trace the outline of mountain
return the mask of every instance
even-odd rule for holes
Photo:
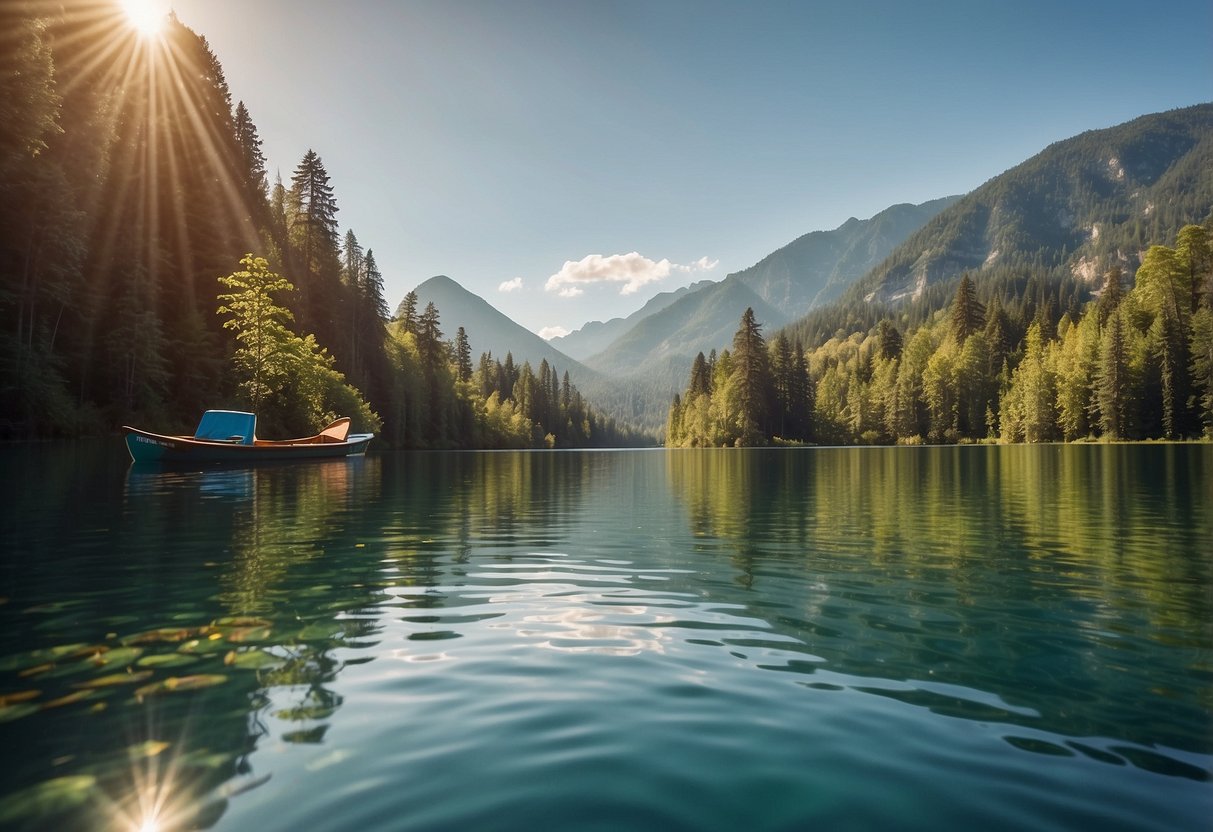
[[[954,278],[967,271],[980,281],[982,274],[1010,267],[1065,268],[1071,275],[1092,283],[1099,280],[1110,264],[1119,263],[1130,275],[1139,263],[1139,253],[1153,243],[1172,239],[1183,224],[1205,222],[1213,209],[1213,103],[1140,117],[1115,127],[1092,131],[1052,144],[1036,156],[994,178],[938,214],[904,242],[847,293],[848,299],[893,302],[920,296],[928,285]]]
[[[641,320],[659,312],[685,295],[715,284],[710,280],[703,280],[676,290],[657,294],[631,315],[611,319],[605,322],[591,321],[569,335],[552,338],[549,342],[562,352],[579,360],[584,360],[606,348],[613,341]]]
[[[518,366],[529,360],[535,369],[543,359],[561,372],[568,371],[572,380],[580,387],[595,379],[598,374],[558,350],[547,341],[518,324],[477,295],[469,291],[454,280],[443,274],[426,280],[415,288],[418,298],[418,314],[432,301],[439,311],[442,328],[446,337],[453,339],[456,330],[461,326],[465,329],[474,360],[483,352],[491,352],[494,358],[503,360],[509,352]]]
[[[754,265],[731,276],[749,287],[769,304],[796,317],[836,299],[853,282],[868,272],[911,235],[939,213],[959,200],[961,196],[948,196],[917,205],[900,204],[889,207],[867,220],[850,219],[832,231],[816,231],[806,234],[764,258]]]
[[[670,391],[681,388],[696,353],[729,347],[742,313],[750,306],[769,332],[788,323],[818,305],[837,297],[850,282],[862,276],[932,217],[959,198],[947,197],[916,205],[904,204],[892,206],[867,220],[849,219],[835,230],[807,233],[746,269],[677,299],[636,322],[600,352],[585,360],[590,367],[611,375],[672,376]]]

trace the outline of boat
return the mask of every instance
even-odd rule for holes
[[[297,439],[269,440],[257,438],[255,434],[256,416],[252,413],[222,410],[208,410],[203,415],[193,436],[163,435],[128,426],[123,427],[127,447],[133,462],[190,463],[230,463],[243,464],[265,461],[335,458],[364,454],[374,434],[349,434],[351,420],[347,417],[338,418],[315,435]]]

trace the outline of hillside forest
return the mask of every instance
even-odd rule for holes
[[[806,352],[793,327],[780,331],[767,343],[751,309],[744,314],[730,350],[696,357],[685,393],[675,396],[669,412],[666,443],[670,446],[703,447],[776,443],[863,444],[984,441],[1031,442],[1063,440],[1213,437],[1213,238],[1208,227],[1190,224],[1180,230],[1173,245],[1149,246],[1130,286],[1118,266],[1107,272],[1097,296],[1081,304],[1072,280],[1049,280],[1038,275],[976,284],[967,273],[954,283],[952,304],[932,313],[911,306],[899,319],[883,318],[868,330],[838,335]]]
[[[357,430],[373,430],[394,447],[427,448],[629,445],[643,440],[592,408],[558,368],[485,355],[473,366],[463,329],[447,336],[433,305],[390,321],[374,251],[351,231],[339,232],[336,194],[320,155],[309,149],[288,179],[269,182],[256,124],[243,102],[235,101],[207,41],[171,16],[162,38],[141,40],[127,24],[117,4],[28,2],[7,4],[2,14],[5,47],[0,89],[0,438],[70,436],[110,432],[125,422],[165,432],[189,431],[204,408],[256,408],[263,436],[305,435],[334,415],[351,415]]]

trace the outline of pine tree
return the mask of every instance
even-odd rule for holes
[[[252,205],[265,205],[267,182],[265,159],[257,129],[243,101],[239,101],[236,107],[234,122],[235,137],[239,153],[238,166],[240,177],[243,183],[246,197]]]
[[[878,355],[884,359],[895,359],[900,357],[903,347],[903,341],[901,333],[893,323],[887,319],[881,319],[878,328]]]
[[[1098,300],[1097,309],[1099,326],[1101,330],[1108,319],[1119,306],[1123,297],[1123,273],[1117,265],[1104,274],[1104,285]]]
[[[1130,398],[1130,370],[1126,326],[1123,313],[1116,309],[1110,313],[1102,339],[1100,361],[1096,383],[1096,402],[1098,406],[1098,420],[1103,436],[1114,439],[1128,438],[1129,430]]]
[[[765,439],[769,416],[772,384],[764,339],[752,308],[746,309],[733,340],[733,367],[729,378],[730,386],[736,393],[738,441],[743,446],[759,445]]]
[[[364,265],[362,292],[363,301],[369,311],[382,322],[389,319],[389,311],[384,295],[384,281],[382,273],[378,269],[373,250],[367,249]]]
[[[414,289],[408,292],[397,310],[396,316],[404,331],[415,334],[417,333],[417,306],[419,302],[419,297]]]
[[[470,381],[473,371],[471,357],[471,349],[464,326],[460,326],[457,330],[455,343],[456,363],[456,376],[459,381]]]
[[[1195,404],[1206,437],[1213,438],[1213,308],[1202,304],[1192,317],[1189,347],[1192,356],[1190,365],[1195,389],[1197,393]]]
[[[982,329],[985,323],[985,311],[981,303],[977,300],[975,286],[967,272],[961,278],[951,312],[952,333],[961,346],[971,334]]]

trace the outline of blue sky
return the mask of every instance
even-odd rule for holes
[[[655,293],[744,268],[800,235],[871,215],[890,205],[966,192],[1060,139],[1153,112],[1213,100],[1213,3],[1203,0],[1141,2],[675,2],[557,1],[321,2],[317,0],[172,0],[178,18],[207,38],[225,70],[234,99],[245,101],[260,132],[271,171],[286,180],[309,147],[319,152],[333,181],[341,224],[376,254],[392,309],[409,289],[434,274],[447,274],[535,332],[628,314]]]

